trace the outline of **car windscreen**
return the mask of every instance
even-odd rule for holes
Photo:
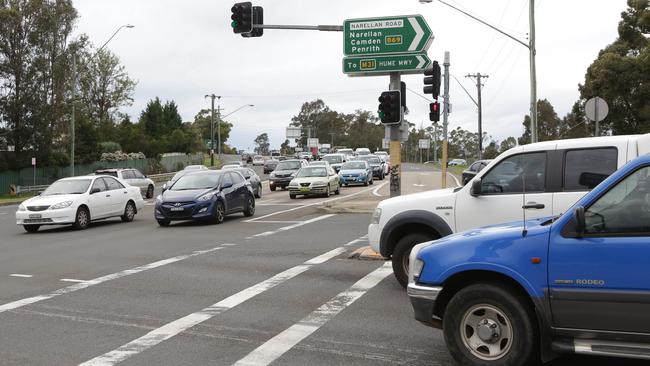
[[[381,160],[377,157],[370,157],[372,158],[368,158],[367,161],[371,164],[381,164]]]
[[[41,194],[41,196],[57,195],[70,194],[81,194],[86,192],[91,182],[91,179],[83,180],[60,180],[55,182],[51,185],[44,191]]]
[[[281,162],[277,165],[276,170],[280,171],[285,170],[297,170],[301,168],[301,163],[298,161],[285,161]]]
[[[339,163],[341,163],[343,160],[341,156],[326,156],[321,159],[332,164]]]
[[[366,163],[362,161],[352,161],[354,162],[349,162],[344,164],[341,168],[343,170],[349,170],[362,169],[366,169]]]
[[[174,191],[191,190],[196,190],[207,189],[212,188],[217,186],[219,180],[220,174],[195,174],[185,175],[178,179],[178,181],[170,189]]]
[[[177,173],[172,177],[171,182],[174,182],[178,180],[178,179],[188,173],[186,171],[182,171]]]
[[[322,167],[316,166],[318,167],[306,167],[301,169],[297,175],[297,177],[327,177],[327,169],[326,167]]]

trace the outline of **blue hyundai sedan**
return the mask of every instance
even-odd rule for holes
[[[366,186],[369,184],[373,184],[373,174],[370,166],[367,161],[359,160],[350,161],[343,164],[339,172],[340,183],[345,186],[355,184],[362,184]]]
[[[248,217],[255,213],[255,201],[253,189],[240,173],[236,171],[199,171],[185,174],[160,195],[156,199],[154,216],[160,226],[168,226],[172,221],[185,220],[204,220],[211,221],[217,224],[222,223],[226,215],[241,212]]]

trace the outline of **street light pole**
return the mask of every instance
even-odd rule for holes
[[[536,55],[535,38],[534,0],[529,0],[529,42],[528,44],[484,21],[442,0],[436,0],[439,2],[475,20],[504,35],[527,48],[529,49],[530,77],[530,107],[531,129],[531,142],[537,142],[538,138],[537,129],[537,96],[536,73],[536,63],[535,59]],[[422,3],[430,3],[434,0],[418,0]]]

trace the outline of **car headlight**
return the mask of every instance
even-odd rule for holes
[[[414,281],[418,280],[424,267],[424,261],[418,258],[416,258],[412,265],[413,267],[412,272]]]
[[[322,186],[327,185],[327,181],[317,181],[312,184],[315,186]]]
[[[162,195],[158,195],[155,200],[156,202],[156,204],[161,204],[163,202],[162,197]]]
[[[50,205],[50,209],[61,209],[66,208],[72,205],[73,201],[64,201],[51,206]]]
[[[425,262],[418,258],[419,252],[424,248],[431,244],[428,242],[422,243],[417,245],[413,247],[409,256],[409,264],[410,262],[409,271],[409,282],[417,282],[422,272],[425,265]]]
[[[271,172],[269,176],[271,178],[275,178],[275,173],[273,172]]]
[[[291,177],[295,177],[297,173],[296,172],[292,172],[294,173],[291,173]]]
[[[26,206],[25,208],[24,204],[21,203],[18,208],[18,211],[24,211],[26,210]]]
[[[293,180],[291,182],[290,180],[289,186],[297,186],[299,185],[298,182],[297,182]]]
[[[371,220],[371,224],[379,224],[381,216],[382,210],[381,208],[376,208],[372,216]]]
[[[363,171],[365,172],[361,172],[359,175],[362,177],[366,176],[367,174],[367,172]]]
[[[212,199],[214,197],[214,193],[208,193],[204,195],[199,197],[198,200],[199,201],[208,201]]]

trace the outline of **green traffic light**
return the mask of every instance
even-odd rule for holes
[[[382,119],[385,117],[385,113],[383,111],[379,111],[378,114],[379,118]]]
[[[232,21],[231,26],[233,27],[231,28],[236,28],[238,26],[238,22],[236,21]]]

